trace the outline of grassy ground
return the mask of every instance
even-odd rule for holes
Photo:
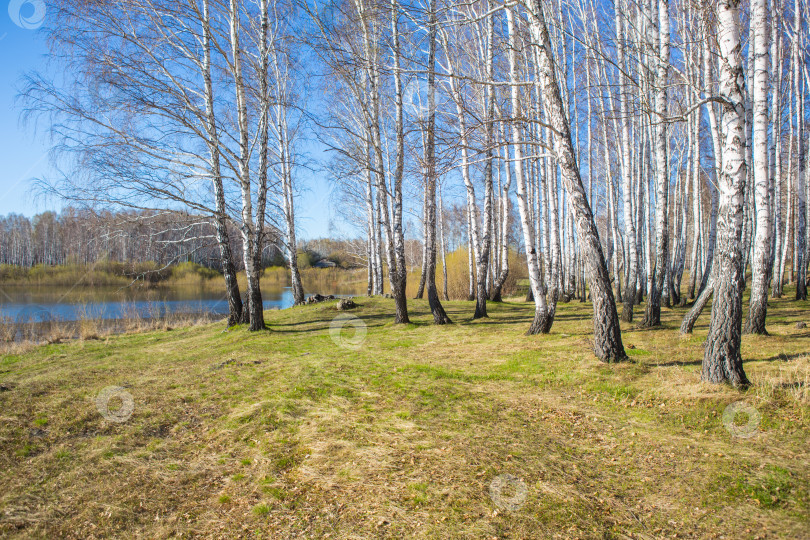
[[[699,383],[706,315],[691,338],[676,335],[683,310],[664,310],[662,329],[642,330],[624,325],[624,339],[631,361],[616,365],[599,364],[590,353],[590,304],[562,304],[551,336],[525,337],[532,309],[520,301],[489,306],[491,319],[471,322],[472,303],[451,301],[446,306],[456,325],[433,327],[426,302],[412,301],[413,325],[392,325],[392,300],[360,298],[355,313],[367,328],[365,337],[346,328],[336,341],[330,335],[330,324],[338,313],[330,303],[266,313],[271,331],[251,334],[241,327],[225,332],[220,324],[43,346],[23,355],[0,358],[0,537],[95,537],[424,538],[807,538],[810,530],[810,332],[794,323],[810,318],[810,304],[775,299],[769,312],[770,337],[743,337],[744,365],[754,387],[744,392]],[[750,404],[762,420],[754,431],[745,431],[745,414],[731,428],[753,437],[733,437],[722,421],[725,408],[739,400]],[[121,393],[99,409],[98,393],[110,386],[124,387]]]

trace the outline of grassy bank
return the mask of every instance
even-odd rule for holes
[[[795,324],[808,318],[809,304],[775,299],[769,312],[769,336],[742,338],[746,371],[755,386],[744,392],[699,383],[706,316],[689,339],[676,335],[683,310],[664,310],[662,329],[642,330],[623,324],[630,361],[613,366],[597,363],[590,352],[590,304],[562,304],[551,336],[525,337],[533,310],[521,301],[490,306],[490,320],[470,322],[471,302],[446,303],[453,325],[434,327],[425,301],[411,301],[413,325],[391,325],[392,300],[359,298],[356,312],[368,332],[331,339],[330,324],[338,313],[330,303],[267,313],[269,332],[223,331],[222,323],[39,347],[25,354],[0,356],[0,457],[0,535],[11,537],[115,537],[400,538],[659,538],[664,537],[805,538],[810,524],[810,355],[810,333]],[[727,405],[744,400],[761,419],[755,429],[746,432],[742,414],[727,429],[722,418]],[[121,386],[120,398],[96,404],[102,389]],[[132,416],[124,410],[131,395]]]

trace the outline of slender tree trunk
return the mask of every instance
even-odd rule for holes
[[[652,327],[661,325],[660,317],[661,299],[669,264],[669,223],[668,216],[669,168],[668,163],[666,118],[668,93],[667,93],[670,42],[669,31],[669,0],[658,0],[659,25],[652,24],[654,41],[657,37],[659,55],[656,79],[655,120],[655,135],[656,183],[657,187],[656,202],[656,251],[655,266],[652,271],[652,279],[642,326]]]
[[[485,142],[484,181],[485,186],[484,209],[483,223],[484,229],[480,244],[477,265],[477,279],[476,307],[473,319],[488,317],[486,306],[488,295],[487,283],[492,241],[493,185],[493,149],[494,87],[488,84],[484,92],[485,124]],[[488,80],[494,80],[494,16],[491,14],[486,17],[486,59],[485,64],[486,76]],[[486,7],[490,4],[485,2]]]
[[[428,216],[429,192],[427,184],[426,182],[425,185],[423,205],[423,238],[422,261],[421,274],[418,289],[415,298],[419,299],[423,298],[426,284],[428,267]]]
[[[288,75],[282,71],[282,66],[278,58],[278,53],[267,50],[267,54],[272,61],[277,85],[275,90],[277,94],[276,116],[276,126],[278,137],[278,149],[283,202],[282,208],[286,230],[286,241],[288,265],[290,273],[294,305],[299,305],[305,302],[305,297],[298,262],[295,222],[294,195],[292,181],[292,165],[290,133],[287,117],[287,113],[289,105],[289,94],[285,86]],[[262,0],[264,3],[266,11],[266,1]],[[268,108],[270,99],[268,95]],[[263,24],[269,24],[268,20]]]
[[[796,103],[796,122],[797,160],[795,190],[797,203],[796,208],[795,250],[794,265],[796,269],[796,300],[807,300],[807,263],[805,259],[807,238],[807,210],[806,169],[804,145],[804,96],[801,69],[804,64],[804,52],[801,45],[803,30],[800,0],[795,0],[794,7],[794,61],[793,65],[795,86],[794,91]]]
[[[289,151],[285,144],[286,161],[283,168],[284,180],[283,184],[284,210],[287,232],[288,256],[288,264],[291,276],[291,287],[295,305],[301,305],[305,300],[305,296],[298,261],[297,244],[295,226],[295,222],[294,199],[293,195],[291,171],[289,169]],[[287,129],[285,124],[284,131]]]
[[[389,249],[389,278],[392,295],[395,301],[395,323],[400,324],[409,323],[406,294],[407,276],[404,233],[402,221],[403,211],[403,200],[402,187],[404,172],[405,141],[403,113],[403,102],[401,78],[399,33],[399,8],[397,0],[391,0],[391,13],[392,43],[394,62],[393,76],[394,80],[396,137],[396,160],[394,173],[393,210],[393,228],[388,239]],[[384,219],[388,222],[388,206],[387,201],[384,205]],[[393,258],[390,253],[393,247]],[[386,225],[386,233],[390,229]]]
[[[439,189],[439,226],[442,264],[443,282],[443,298],[445,301],[449,301],[448,288],[448,279],[446,255],[446,251],[444,229],[444,210],[443,199],[441,193],[441,189]]]
[[[385,178],[378,177],[378,181],[383,184],[383,189],[377,189],[375,200],[377,221],[375,223],[377,251],[376,256],[376,261],[377,277],[376,279],[377,287],[374,294],[380,295],[384,295],[384,272],[383,255],[384,247],[382,226],[383,222],[382,211],[382,192],[384,189]]]
[[[467,300],[472,302],[475,298],[475,277],[474,254],[475,250],[474,245],[473,227],[474,229],[472,210],[468,204],[466,212],[467,220],[467,234],[468,244],[467,248],[468,254],[468,295]]]
[[[466,197],[468,225],[469,252],[468,256],[470,281],[469,288],[469,300],[476,299],[476,308],[474,318],[480,318],[481,293],[486,290],[486,281],[487,269],[483,266],[485,260],[488,256],[488,249],[484,245],[488,240],[488,219],[484,220],[485,231],[483,240],[476,214],[476,198],[474,186],[470,172],[466,117],[462,94],[456,82],[454,65],[448,45],[447,37],[444,37],[442,42],[445,47],[445,54],[448,58],[449,83],[453,99],[456,105],[461,159],[461,174],[466,190]],[[487,200],[485,215],[492,210]],[[486,311],[485,299],[484,298],[483,311],[485,317]]]
[[[629,107],[627,90],[623,90],[620,95],[621,135],[622,168],[623,184],[623,201],[624,221],[628,250],[628,275],[625,287],[625,293],[622,314],[622,321],[633,322],[633,309],[636,293],[636,284],[638,280],[638,270],[639,260],[636,228],[632,202],[633,198],[633,170],[631,166],[630,131]],[[621,79],[623,88],[627,88],[627,84],[625,55],[623,19],[620,10],[616,10],[616,19],[619,65],[622,70]]]
[[[232,74],[234,79],[239,137],[238,142],[239,148],[238,173],[241,191],[242,210],[241,215],[242,219],[241,228],[243,240],[243,255],[248,287],[248,307],[250,331],[264,330],[263,308],[262,297],[259,282],[259,271],[254,256],[257,240],[258,221],[263,223],[264,215],[257,215],[254,224],[252,193],[250,173],[250,149],[246,89],[242,73],[242,51],[239,38],[239,21],[240,15],[237,0],[230,0],[230,29],[232,64]]]
[[[436,197],[437,179],[435,147],[436,101],[435,77],[437,29],[436,10],[436,0],[430,0],[430,5],[428,25],[429,41],[428,74],[428,111],[426,153],[427,175],[426,181],[427,203],[426,235],[427,247],[426,284],[428,299],[435,324],[439,325],[451,323],[439,299],[435,281],[436,259]]]
[[[770,162],[768,151],[768,123],[769,53],[769,42],[768,9],[765,0],[751,0],[751,24],[755,27],[754,44],[753,117],[753,161],[756,203],[756,227],[755,250],[752,269],[752,281],[748,319],[745,328],[746,333],[767,334],[765,324],[767,308],[770,231],[769,168]]]
[[[221,170],[219,142],[219,131],[216,121],[214,102],[215,102],[211,74],[211,35],[209,5],[209,0],[203,0],[203,74],[205,89],[207,124],[212,180],[216,209],[214,222],[224,277],[226,285],[226,296],[229,308],[228,326],[236,325],[241,321],[243,308],[230,241],[227,225],[227,214]]]
[[[692,144],[693,144],[692,153],[692,192],[693,232],[693,239],[691,255],[689,294],[689,299],[695,298],[695,291],[700,265],[698,258],[698,249],[701,244],[702,226],[702,207],[701,203],[702,193],[700,186],[700,144],[699,131],[700,119],[697,115],[691,122]]]
[[[260,20],[259,51],[258,73],[259,81],[259,141],[259,162],[255,230],[255,237],[252,256],[255,272],[260,272],[262,265],[262,257],[265,241],[265,221],[267,201],[269,162],[270,94],[268,82],[270,46],[268,33],[269,29],[269,8],[267,0],[259,0]],[[263,307],[260,292],[257,300],[263,320]]]
[[[782,116],[781,97],[782,76],[781,59],[781,39],[777,38],[779,31],[777,9],[782,8],[778,0],[772,0],[772,9],[771,70],[773,74],[772,81],[772,95],[773,105],[771,109],[772,139],[772,147],[771,156],[773,160],[772,173],[772,182],[774,186],[774,236],[772,257],[773,261],[773,275],[772,296],[777,298],[782,296],[783,269],[781,256],[784,242],[782,212],[782,141],[781,120]]]
[[[373,120],[370,114],[366,119],[365,171],[365,198],[369,248],[369,287],[367,293],[369,297],[379,292],[379,274],[378,270],[379,258],[379,250],[377,230],[378,226],[377,207],[374,195],[375,176],[374,167],[375,162],[373,146]],[[371,68],[367,65],[365,72],[364,98],[368,103],[373,100],[372,94],[373,90]],[[366,64],[371,64],[370,58]]]
[[[535,231],[531,222],[530,205],[524,168],[522,144],[522,131],[520,123],[514,123],[512,127],[512,134],[515,157],[515,175],[518,207],[526,252],[527,263],[532,299],[535,304],[535,316],[527,334],[532,335],[550,332],[552,321],[548,316],[544,286],[540,272],[539,260],[535,240]],[[517,50],[518,46],[514,12],[517,8],[513,7],[506,10],[510,44],[509,57],[510,81],[516,83],[518,75],[517,70]],[[511,94],[512,117],[518,119],[521,115],[519,85],[513,83],[510,88]]]
[[[504,162],[506,181],[501,187],[499,199],[500,207],[500,231],[499,235],[500,243],[500,270],[494,282],[490,295],[491,300],[497,302],[502,302],[501,294],[503,286],[509,274],[508,245],[509,225],[510,203],[510,191],[512,180],[512,176],[509,149],[507,144],[504,148],[505,158]],[[506,142],[504,123],[501,123],[501,140]]]

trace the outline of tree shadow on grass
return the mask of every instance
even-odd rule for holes
[[[768,358],[754,359],[749,359],[749,361],[756,361],[771,362],[776,361],[787,362],[803,358],[810,356],[810,353],[804,352],[800,353],[787,354],[781,353],[774,356]]]
[[[661,362],[649,362],[649,366],[664,367],[672,367],[677,366],[681,367],[692,366],[698,366],[702,364],[702,358],[698,360],[689,360],[685,361],[679,360],[673,360]]]

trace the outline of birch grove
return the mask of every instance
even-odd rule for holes
[[[459,299],[469,300],[469,319],[487,319],[489,302],[529,300],[535,306],[529,336],[551,333],[559,302],[592,302],[594,354],[606,363],[626,359],[621,332],[639,326],[662,328],[662,313],[676,313],[682,333],[707,332],[702,374],[705,381],[748,385],[739,351],[745,311],[745,333],[767,334],[768,299],[790,293],[798,302],[806,300],[810,213],[807,158],[808,42],[807,0],[691,2],[684,0],[476,0],[468,3],[449,0],[192,0],[169,2],[138,0],[91,5],[76,1],[61,3],[49,32],[53,56],[71,69],[62,83],[32,73],[23,92],[29,114],[47,119],[59,150],[73,165],[71,172],[48,183],[49,190],[78,204],[121,207],[139,211],[183,211],[204,218],[212,228],[231,312],[228,323],[248,322],[252,331],[266,328],[261,293],[262,255],[269,246],[283,253],[296,305],[305,301],[305,292],[297,262],[301,239],[296,206],[308,180],[301,145],[323,149],[321,169],[344,207],[340,217],[356,236],[370,295],[391,295],[394,321],[409,323],[408,281],[419,284],[417,298],[426,296],[434,324],[448,324],[448,264],[457,259],[465,268],[467,283]],[[244,269],[248,291],[243,300],[236,281],[237,268]],[[457,208],[451,224],[446,208]]]

